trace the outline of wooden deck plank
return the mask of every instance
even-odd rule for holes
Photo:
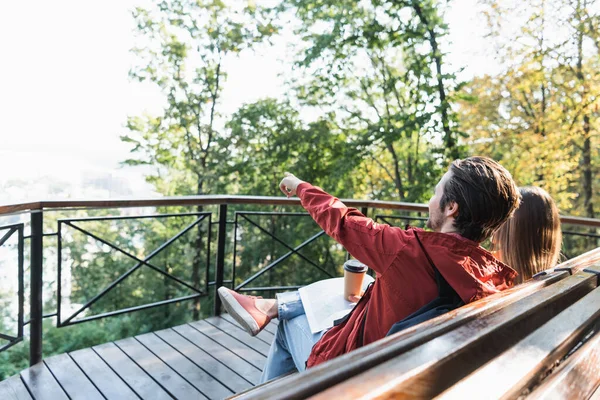
[[[0,399],[7,400],[32,400],[32,398],[25,386],[21,380],[19,375],[17,375],[0,382]]]
[[[188,324],[171,328],[192,343],[204,350],[219,361],[234,371],[240,376],[254,385],[258,384],[261,376],[261,369],[256,367],[232,351],[215,340],[203,334]]]
[[[191,326],[207,336],[218,342],[250,363],[259,369],[262,369],[267,357],[243,343],[235,339],[219,329],[204,321],[197,321],[189,324]]]
[[[273,319],[265,328],[266,331],[274,335],[275,335],[278,327],[279,321],[278,319]]]
[[[274,323],[275,320],[273,320],[260,332],[262,333],[263,332],[270,336],[268,337],[273,337],[277,329],[277,324]],[[220,315],[221,318],[226,320],[239,327],[242,329],[238,322],[229,314],[225,313]],[[270,327],[270,329],[266,329]]]
[[[271,323],[264,328],[264,332],[265,331],[270,334],[274,336],[275,336],[277,330],[277,326],[279,325],[276,325],[271,322]]]
[[[231,396],[234,393],[223,385],[212,376],[185,357],[158,336],[153,333],[136,336],[136,339],[161,360],[168,365],[197,389],[207,397],[211,399],[220,399]]]
[[[68,399],[68,397],[45,364],[43,363],[39,363],[21,372],[22,379],[34,399],[39,400],[43,400],[47,399],[56,400]]]
[[[211,374],[216,379],[234,393],[237,393],[253,386],[252,384],[241,377],[236,373],[204,350],[198,347],[172,329],[165,329],[165,330],[153,332],[195,364]]]
[[[207,399],[205,396],[166,364],[153,354],[134,338],[128,338],[113,342],[137,364],[152,377],[166,390],[174,397],[180,399]]]
[[[245,344],[266,357],[269,355],[270,343],[267,343],[262,340],[252,336],[242,329],[225,320],[218,317],[212,317],[204,320],[213,326],[226,333],[241,342]]]
[[[75,351],[70,353],[71,357],[95,385],[102,394],[108,399],[136,399],[140,398],[135,393],[93,350],[88,348]]]
[[[61,386],[71,399],[78,400],[78,399],[85,400],[103,400],[104,398],[97,389],[72,359],[66,354],[60,354],[51,357],[44,360],[44,362]]]
[[[145,400],[166,400],[172,398],[159,384],[135,363],[119,348],[112,343],[107,343],[98,346],[94,346],[93,349],[122,380],[127,383],[138,396]]]
[[[229,319],[218,317],[157,332],[143,335],[51,357],[39,365],[22,372],[21,376],[11,378],[10,382],[17,385],[18,393],[7,381],[0,383],[0,399],[73,399],[149,399],[190,398],[198,399],[209,398],[224,398],[248,389],[259,383],[262,370],[274,335],[265,329],[256,337],[250,336],[227,315]],[[277,329],[277,320],[268,325],[273,332]]]
[[[255,336],[260,339],[266,343],[270,345],[273,342],[275,335],[267,330],[267,327],[273,323],[271,323],[268,325]],[[229,314],[223,314],[222,313],[221,318],[229,322],[245,332],[245,331]],[[275,329],[277,329],[276,326]]]

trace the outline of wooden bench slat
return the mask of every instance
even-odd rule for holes
[[[557,266],[554,270],[568,270],[572,276],[586,268],[590,267],[600,262],[600,247],[589,251],[566,261]]]
[[[531,394],[528,398],[533,400],[542,399],[586,399],[595,396],[600,400],[600,333],[596,332],[594,336],[578,349],[568,358],[536,389]]]
[[[48,399],[57,400],[66,400],[69,398],[43,362],[41,362],[21,372],[22,379],[28,390],[36,400]]]
[[[93,349],[125,383],[135,391],[137,395],[144,399],[154,399],[161,400],[172,399],[172,397],[141,368],[128,357],[122,350],[112,343],[108,343],[94,346]]]
[[[458,328],[431,340],[401,355],[349,379],[316,395],[316,399],[338,398],[349,398],[383,396],[410,396],[430,398],[437,395],[500,353],[504,351],[596,287],[598,280],[596,274],[581,272],[509,305],[493,313],[474,320]]]
[[[254,385],[259,382],[261,374],[261,370],[251,364],[212,338],[210,338],[187,324],[171,328],[183,337],[200,348],[205,350],[213,357],[237,373],[241,377]]]
[[[586,332],[600,317],[600,288],[597,288],[570,307],[566,309],[521,341],[442,394],[439,399],[447,400],[468,398],[482,387],[486,387],[485,394],[491,398],[516,398],[536,381],[539,375],[550,368],[581,340]],[[596,367],[600,380],[600,362]],[[488,384],[494,382],[493,386]]]
[[[519,286],[466,305],[458,309],[373,343],[301,373],[277,380],[247,392],[240,398],[257,399],[273,397],[292,398],[306,398],[350,378],[403,353],[423,343],[477,318],[487,315],[519,300],[535,294],[541,289],[564,279],[570,275],[566,272],[556,272],[541,277]]]
[[[107,399],[121,399],[128,400],[139,399],[135,393],[93,350],[88,348],[79,350],[69,353],[72,358]]]
[[[264,356],[267,357],[270,349],[270,344],[250,335],[245,331],[225,320],[218,317],[212,317],[204,320],[216,328],[250,347]]]
[[[21,380],[20,376],[16,375],[4,380],[5,381],[0,382],[0,399],[7,400],[33,400],[27,389]]]
[[[247,389],[253,385],[245,380],[232,370],[202,349],[198,347],[171,329],[165,329],[165,330],[153,332],[167,342],[195,364],[208,372],[223,385],[229,388],[232,393],[236,393]]]
[[[92,400],[103,400],[103,397],[93,384],[85,375],[73,360],[66,354],[60,354],[46,359],[43,361],[50,370],[61,386],[71,399]]]
[[[158,336],[153,333],[142,334],[135,338],[163,362],[169,366],[174,370],[189,383],[207,397],[213,399],[221,399],[229,396],[234,393],[228,389],[206,372],[190,361],[170,346]]]

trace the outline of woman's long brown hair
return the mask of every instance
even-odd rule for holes
[[[498,257],[504,262],[516,270],[519,274],[515,283],[523,282],[529,279],[535,274],[541,271],[552,268],[557,264],[562,243],[562,234],[558,209],[550,195],[544,190],[538,187],[521,187],[520,191],[522,198],[521,204],[513,216],[504,223],[494,235],[494,250],[498,252]]]

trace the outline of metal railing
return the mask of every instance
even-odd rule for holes
[[[206,271],[206,284],[203,290],[193,286],[154,265],[149,262],[167,247],[197,226],[205,219],[210,227],[211,213],[203,213],[167,214],[136,216],[63,219],[58,221],[58,257],[57,326],[61,327],[98,319],[151,308],[168,304],[197,298],[208,295],[208,267]],[[62,318],[61,308],[62,282],[61,277],[62,247],[62,238],[61,234],[63,225],[73,228],[134,260],[137,263],[64,320]],[[125,220],[148,218],[159,218],[180,217],[182,216],[193,216],[198,218],[153,251],[143,259],[139,258],[107,240],[98,236],[75,224],[79,222]],[[141,267],[146,267],[155,272],[162,275],[197,293],[195,294],[129,308],[99,314],[74,320],[79,314],[90,307]],[[207,247],[210,249],[210,229],[208,229]],[[208,266],[210,253],[208,249],[206,262]]]
[[[24,284],[23,280],[24,270],[24,225],[21,223],[0,227],[0,248],[11,239],[16,232],[17,236],[17,292],[18,302],[16,335],[13,333],[0,332],[0,339],[6,342],[0,348],[0,352],[5,350],[15,345],[23,340],[24,314]]]
[[[307,219],[308,213],[287,211],[291,207],[300,207],[300,200],[280,197],[234,196],[191,196],[181,197],[133,200],[49,201],[0,206],[0,217],[18,214],[29,214],[31,235],[24,236],[24,223],[0,226],[0,247],[16,233],[18,237],[18,300],[17,335],[0,333],[0,338],[8,341],[1,351],[23,340],[23,327],[29,323],[30,365],[41,361],[43,344],[42,323],[44,318],[55,317],[58,328],[175,303],[192,300],[209,295],[211,286],[218,287],[227,284],[239,291],[270,291],[294,289],[300,285],[275,285],[251,286],[259,279],[294,256],[299,258],[314,271],[325,277],[334,277],[333,271],[301,252],[326,234],[320,230],[303,238],[293,237],[297,245],[272,232],[255,219],[263,217],[285,217]],[[63,235],[66,228],[72,229],[129,258],[134,264],[77,309],[67,315],[61,305],[63,290],[61,275],[63,254]],[[194,220],[144,257],[140,257],[107,239],[81,226],[85,222],[183,217],[194,217]],[[87,316],[81,315],[135,272],[142,269],[157,274],[190,290],[193,294]],[[207,223],[205,240],[206,248],[205,282],[201,287],[192,285],[154,264],[153,259],[185,234],[203,223]],[[112,216],[57,219],[56,233],[43,233],[44,214],[58,212],[103,209],[157,207],[172,207],[176,206],[199,207],[218,207],[217,221],[213,222],[213,212],[201,212],[150,214],[138,216]],[[239,258],[240,239],[244,226],[249,226],[284,249],[284,253],[274,258],[254,272],[250,271],[247,276],[241,276]],[[370,208],[379,212],[372,217],[377,221],[393,224],[399,220],[423,224],[429,208],[423,204],[375,201],[343,200],[346,204],[360,209],[366,215]],[[44,237],[57,237],[57,312],[43,315],[43,263]],[[587,232],[564,231],[565,236],[571,235],[594,240],[597,247],[600,237],[596,231],[600,226],[600,220],[563,216],[561,221],[566,225],[584,227]],[[30,319],[24,322],[24,242],[30,240],[29,262],[30,284],[29,295]],[[213,311],[214,315],[221,314],[220,298],[215,293]],[[216,254],[211,254],[212,230],[216,229]],[[285,211],[257,211],[258,208],[284,207]],[[235,207],[251,207],[255,210],[231,210]],[[210,274],[211,260],[214,260],[213,281]],[[226,253],[226,249],[233,242],[230,255]],[[225,275],[229,265],[231,269],[226,281]],[[232,213],[232,219],[228,220],[228,213]],[[391,214],[400,212],[405,215]]]
[[[253,291],[276,290],[289,290],[298,288],[301,286],[252,287],[248,288],[246,286],[284,261],[292,255],[297,255],[310,265],[319,270],[331,278],[334,276],[315,262],[302,254],[299,251],[312,243],[326,233],[322,230],[307,239],[297,246],[293,247],[274,235],[265,228],[250,218],[251,215],[272,216],[310,217],[307,213],[288,213],[266,212],[240,212],[236,211],[235,214],[234,246],[232,283],[235,282],[236,275],[237,245],[238,229],[240,225],[240,218],[257,228],[264,234],[270,237],[275,241],[284,246],[289,251],[284,254],[264,267],[240,284],[233,287],[237,291]]]

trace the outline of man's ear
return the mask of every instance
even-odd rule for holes
[[[458,215],[458,204],[455,202],[449,202],[446,206],[444,212],[445,216],[448,217],[456,218]]]

